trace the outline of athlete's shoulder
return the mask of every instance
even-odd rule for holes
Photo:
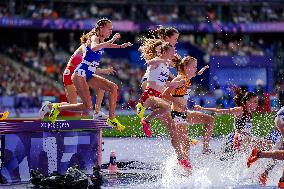
[[[152,59],[145,62],[149,65],[156,64],[164,62],[162,61],[164,60],[158,57],[156,57]]]

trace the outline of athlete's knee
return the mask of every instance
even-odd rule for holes
[[[117,92],[118,90],[118,86],[114,83],[113,82],[110,86],[110,92]]]
[[[208,115],[207,117],[206,115],[205,121],[206,119],[206,123],[211,125],[214,124],[215,118],[212,116]]]
[[[93,110],[92,103],[91,102],[87,102],[83,104],[85,105],[83,107],[85,112],[91,112]]]

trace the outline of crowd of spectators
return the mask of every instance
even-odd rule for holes
[[[18,113],[24,109],[30,111],[34,108],[38,109],[37,108],[41,106],[41,96],[52,95],[56,96],[61,93],[60,89],[53,82],[46,78],[40,76],[34,71],[18,64],[6,58],[1,56],[0,61],[0,104],[1,102],[0,110],[4,111],[2,110],[9,108],[12,112],[14,109]]]
[[[188,42],[197,47],[206,53],[211,56],[233,56],[231,55],[249,56],[253,55],[258,56],[269,55],[273,55],[279,46],[279,40],[267,41],[260,37],[253,37],[253,35],[237,35],[231,34],[233,35],[226,34],[222,36],[211,34],[201,35],[198,34],[194,35],[181,35],[181,41]]]
[[[0,3],[0,16],[18,16],[27,18],[42,19],[55,19],[59,18],[76,19],[80,19],[99,18],[106,17],[113,20],[130,20],[140,22],[150,21],[153,22],[172,22],[176,21],[187,22],[206,22],[210,21],[225,22],[232,22],[236,23],[245,22],[281,21],[284,21],[284,7],[277,4],[261,2],[257,4],[238,4],[237,7],[235,2],[232,3],[222,4],[216,2],[204,3],[194,3],[194,1],[190,3],[181,1],[177,3],[174,1],[161,2],[157,1],[151,1],[147,2],[143,1],[125,1],[121,2],[117,1],[105,2],[97,2],[83,1],[65,2],[55,1],[57,2],[47,1],[31,2],[26,4],[19,1],[8,1],[11,3]]]
[[[58,86],[57,88],[54,84],[54,83],[44,77],[40,77],[35,71],[25,68],[22,66],[16,65],[12,63],[8,60],[2,57],[0,60],[0,96],[12,96],[16,95],[21,96],[31,96],[33,97],[38,96],[42,96],[50,94],[59,94]]]
[[[265,53],[265,49],[264,49],[257,45],[258,44],[252,41],[248,42],[247,43],[242,40],[234,40],[227,42],[225,42],[219,39],[220,40],[216,40],[215,43],[208,43],[208,45],[204,46],[205,45],[200,46],[209,54],[215,56],[217,55],[220,56],[239,55],[242,56],[246,55],[248,56],[252,55],[261,56],[268,53]]]

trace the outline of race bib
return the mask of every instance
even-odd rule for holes
[[[70,75],[70,70],[67,68],[66,68],[63,74],[66,75]]]
[[[86,73],[84,69],[78,69],[77,74],[78,76],[85,77],[86,75]]]
[[[94,73],[96,72],[96,66],[88,66],[88,70]]]

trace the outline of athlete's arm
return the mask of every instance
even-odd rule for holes
[[[132,43],[128,42],[129,43],[124,43],[121,45],[111,43],[105,48],[125,48],[129,47],[133,45]]]
[[[148,61],[146,61],[146,64],[149,65],[157,64],[162,63],[166,63],[170,61],[171,60],[162,59],[158,57],[156,57]]]
[[[166,82],[166,87],[170,87],[173,88],[173,89],[182,87],[185,83],[185,81],[186,80],[182,79],[178,81],[175,80],[169,81]]]
[[[116,33],[110,40],[105,42],[99,43],[99,38],[97,36],[93,35],[91,38],[91,47],[92,51],[96,51],[101,49],[106,48],[115,41],[120,38],[120,34],[118,33]]]
[[[178,106],[183,107],[184,105],[177,101],[176,98],[171,95],[172,91],[176,88],[183,86],[185,82],[182,78],[183,77],[178,77],[174,78],[170,83],[172,84],[168,84],[168,86],[162,93],[162,98],[163,98],[170,101],[174,103]]]
[[[215,113],[224,114],[230,114],[238,116],[243,111],[241,107],[237,107],[226,109],[210,108],[205,108],[198,105],[195,105],[194,108],[196,110],[201,110],[210,111]]]
[[[205,65],[207,66],[204,66],[201,70],[197,72],[197,75],[199,75],[203,74],[204,71],[209,68],[209,65]]]
[[[114,67],[111,67],[103,69],[101,68],[97,68],[95,74],[99,74],[112,75],[116,72],[113,68]]]

